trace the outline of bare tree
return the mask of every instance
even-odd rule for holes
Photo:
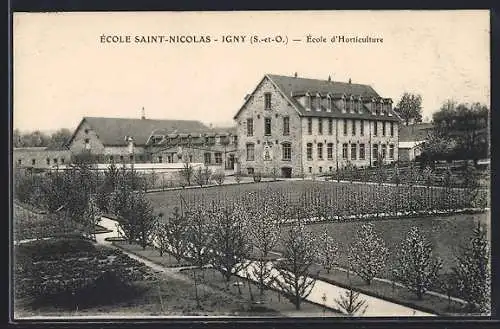
[[[189,161],[185,161],[183,164],[183,168],[180,170],[180,174],[182,178],[186,181],[187,185],[190,186],[193,178],[194,173],[194,169],[192,165]]]
[[[442,261],[434,257],[432,253],[433,249],[431,244],[421,233],[417,227],[412,227],[406,237],[402,244],[399,252],[400,256],[397,268],[394,270],[395,278],[402,283],[411,291],[415,293],[419,300],[423,299],[423,295],[438,278],[438,273],[442,266]]]
[[[213,233],[211,241],[212,253],[212,264],[216,270],[220,272],[228,284],[232,275],[236,274],[245,269],[248,265],[247,259],[249,258],[252,247],[248,238],[248,226],[247,228],[248,215],[240,205],[236,204],[235,205],[222,207],[214,211],[210,212],[209,220],[213,221]]]
[[[314,287],[316,280],[308,276],[310,268],[313,265],[317,248],[313,235],[309,232],[305,230],[304,225],[299,223],[291,227],[284,243],[283,259],[277,262],[276,268],[280,275],[273,280],[289,300],[294,304],[296,309],[300,310],[302,300],[308,297]]]
[[[365,313],[368,306],[366,300],[362,299],[359,292],[356,292],[351,289],[345,290],[343,294],[341,293],[338,299],[334,299],[339,308],[345,312],[350,316],[358,315],[359,316]]]
[[[349,262],[353,272],[357,274],[360,277],[369,285],[375,276],[385,267],[388,251],[382,238],[375,232],[373,223],[367,223],[362,225],[360,230],[357,233],[353,242],[350,247]]]
[[[265,192],[267,201],[259,203],[258,211],[250,213],[250,228],[249,233],[253,246],[257,252],[257,260],[252,269],[252,273],[257,279],[259,283],[260,295],[263,296],[266,286],[266,282],[271,279],[271,268],[267,266],[269,253],[275,247],[279,240],[280,236],[280,213],[278,205],[272,194],[266,193]]]

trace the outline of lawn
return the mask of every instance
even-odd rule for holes
[[[260,296],[259,289],[257,285],[245,279],[233,276],[227,284],[219,272],[213,269],[207,268],[201,272],[197,270],[197,276],[203,285],[208,286],[208,289],[204,289],[203,295],[213,290],[218,292],[226,298],[234,298],[236,307],[232,310],[233,315],[270,316],[326,316],[332,317],[344,316],[340,313],[309,302],[303,302],[300,311],[296,311],[294,305],[291,303],[279,293],[273,290],[266,290],[263,297]],[[183,259],[180,265],[173,257],[167,253],[160,257],[158,250],[148,247],[144,249],[137,245],[132,245],[125,242],[114,242],[115,245],[129,252],[147,259],[155,263],[175,270],[176,267],[191,265]],[[193,278],[193,270],[189,267],[177,272],[184,277],[186,281],[192,282]],[[194,293],[194,282],[186,289]],[[207,310],[207,306],[203,306],[202,310]],[[204,297],[202,299],[208,302],[208,298]],[[208,308],[214,310],[215,305]]]

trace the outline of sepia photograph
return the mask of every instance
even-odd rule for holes
[[[145,12],[14,12],[12,18],[13,99],[11,146],[11,190],[12,320],[176,319],[301,318],[345,319],[351,317],[491,317],[490,20],[489,10],[325,10],[319,11]]]

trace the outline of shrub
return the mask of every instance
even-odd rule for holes
[[[212,175],[212,179],[219,185],[222,185],[224,182],[226,176],[224,170],[218,170]]]
[[[254,182],[260,182],[262,178],[262,175],[261,174],[257,172],[258,173],[254,173],[253,175],[253,178]]]

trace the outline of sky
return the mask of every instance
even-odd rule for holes
[[[272,12],[202,12],[14,13],[13,25],[13,126],[23,131],[39,130],[52,131],[61,128],[75,129],[83,116],[140,118],[143,106],[147,118],[199,120],[207,124],[230,125],[233,117],[242,105],[246,94],[251,93],[263,76],[268,73],[322,79],[331,76],[333,80],[371,85],[382,97],[392,98],[395,104],[404,92],[419,93],[423,98],[423,116],[429,119],[444,101],[451,98],[459,102],[480,102],[490,107],[490,48],[489,12],[485,10],[417,11],[306,11]],[[211,37],[211,43],[154,43],[134,42],[135,37],[152,35]],[[383,43],[330,43],[332,36],[383,38]],[[260,38],[280,36],[289,43],[249,43],[252,35]],[[129,35],[131,43],[101,43],[101,37]],[[222,36],[245,36],[244,42],[222,43]],[[326,38],[326,43],[306,43],[308,35]]]

